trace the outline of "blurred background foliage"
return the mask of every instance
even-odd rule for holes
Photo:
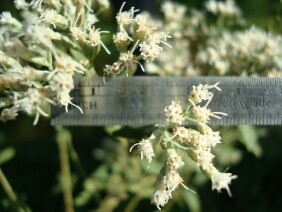
[[[153,211],[157,209],[150,204],[150,195],[152,194],[155,177],[162,165],[155,161],[148,170],[145,163],[139,161],[134,154],[128,154],[128,150],[131,145],[151,133],[152,127],[124,127],[112,126],[110,127],[74,127],[68,128],[72,142],[68,141],[69,148],[74,200],[76,211],[89,211],[95,209],[99,211]],[[225,127],[221,129],[223,144],[219,145],[215,153],[218,157],[216,163],[223,170],[229,166],[233,173],[240,177],[230,185],[234,197],[230,198],[226,193],[219,194],[211,189],[211,184],[194,166],[193,162],[186,161],[189,165],[183,174],[186,184],[198,193],[195,195],[182,189],[175,195],[174,202],[169,203],[163,210],[171,211],[282,211],[282,205],[282,171],[279,167],[282,161],[281,126],[258,127],[247,126]],[[22,114],[17,120],[5,123],[0,123],[0,166],[17,195],[19,205],[27,210],[38,211],[64,211],[64,204],[62,192],[62,182],[59,175],[60,171],[60,165],[59,152],[56,140],[58,133],[50,124],[49,119],[41,119],[37,126],[32,126],[32,119]],[[282,3],[278,0],[240,0],[235,1],[241,9],[244,17],[249,25],[255,25],[265,30],[280,34],[282,30],[281,20],[282,16]],[[106,30],[115,31],[116,26],[112,20],[121,3],[114,0],[111,9],[100,18],[99,24]],[[15,211],[17,207],[11,203],[0,185],[0,211]],[[131,0],[128,5],[134,5],[142,10],[148,9],[154,12],[163,1],[158,0],[152,3]],[[11,11],[13,15],[18,16],[11,0],[1,0],[0,11]],[[178,1],[178,2],[197,9],[203,8],[204,1],[192,0]],[[118,54],[106,55],[103,51],[100,56],[101,64],[110,63],[116,59]],[[115,51],[109,40],[104,43],[110,48],[111,52]],[[96,70],[102,70],[98,63]]]

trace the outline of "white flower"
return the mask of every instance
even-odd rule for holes
[[[140,44],[139,43],[141,54],[146,62],[151,62],[156,58],[158,57],[163,48],[161,47],[157,44],[153,42],[150,42],[148,43],[144,41]]]
[[[134,10],[134,7],[132,7],[129,11],[123,12],[122,11],[125,4],[125,2],[124,2],[121,7],[118,13],[117,14],[116,19],[118,24],[120,28],[120,30],[125,30],[124,28],[126,27],[133,22],[134,18],[132,17],[134,17],[134,13],[140,10]]]
[[[75,26],[71,26],[70,29],[71,34],[72,36],[75,40],[79,40],[86,41],[86,35],[82,30],[81,28]]]
[[[175,150],[176,149],[169,148],[171,149],[167,149],[167,161],[166,163],[171,170],[176,170],[184,165],[184,163],[181,158],[177,153]]]
[[[182,142],[189,142],[190,138],[189,131],[187,128],[180,126],[182,127],[178,127],[174,129],[174,134],[178,140],[179,139]]]
[[[138,146],[140,158],[142,160],[144,158],[146,158],[148,161],[150,165],[151,162],[153,157],[155,156],[153,147],[151,141],[148,139],[141,139],[143,140],[135,144],[131,147],[129,151],[131,152],[134,147],[137,146]]]
[[[225,75],[229,68],[229,65],[227,61],[219,60],[218,60],[214,62],[214,66],[216,70],[219,75]]]
[[[4,122],[11,120],[14,120],[18,115],[18,109],[17,107],[13,107],[11,108],[7,108],[3,109],[0,116],[0,120]]]
[[[217,115],[222,115],[227,116],[227,114],[222,112],[211,112],[211,110],[207,108],[208,104],[210,103],[211,99],[209,99],[209,100],[204,107],[198,106],[190,99],[189,100],[192,105],[193,105],[192,112],[193,117],[199,122],[204,124],[209,122],[210,121],[210,117],[215,117],[213,118],[221,119],[221,117]]]
[[[136,30],[136,34],[138,37],[138,38],[142,40],[147,37],[151,36],[151,35],[155,29],[156,30],[157,28],[153,26],[150,26],[147,20],[147,18],[148,18],[146,14],[138,14],[135,19],[137,29]]]
[[[214,0],[210,0],[206,2],[205,5],[205,6],[207,10],[208,11],[214,14],[216,14],[218,11],[218,5],[217,1]]]
[[[174,2],[169,1],[165,1],[162,5],[162,7],[161,8],[165,16],[165,19],[168,21],[172,21],[176,22],[181,21],[184,17],[185,19],[185,13],[187,9],[184,5],[178,4]]]
[[[32,8],[36,8],[36,7],[40,9],[38,10],[41,10],[41,6],[43,2],[43,0],[32,0],[32,3],[31,1],[30,6],[34,7]]]
[[[40,21],[42,21],[53,26],[55,29],[58,25],[65,28],[68,26],[68,20],[63,16],[58,13],[59,12],[53,9],[49,9],[47,10],[41,14],[40,19]]]
[[[60,105],[66,106],[65,107],[65,109],[68,114],[68,106],[71,105],[77,108],[81,113],[82,115],[83,113],[83,112],[81,108],[77,105],[71,102],[72,98],[71,96],[70,98],[69,91],[61,91],[57,93],[57,95],[56,99]]]
[[[100,31],[100,29],[96,29],[96,31],[94,27],[90,30],[89,37],[89,41],[91,46],[95,46],[100,45],[104,48],[107,53],[110,54],[110,51],[109,51],[101,40],[101,34],[104,33],[109,33],[109,31]]]
[[[53,45],[52,40],[60,39],[60,34],[55,32],[51,29],[45,26],[41,25],[33,25],[29,24],[26,31],[26,38],[31,42],[35,42],[48,48],[53,50]]]
[[[86,37],[87,37],[86,33],[82,30],[83,29],[77,26],[77,22],[79,21],[80,15],[77,16],[79,17],[77,17],[75,22],[71,24],[70,29],[71,35],[75,40],[80,41],[86,42],[87,41]]]
[[[47,10],[43,13],[42,14],[40,17],[41,21],[43,21],[49,24],[53,25],[54,29],[56,26],[57,16],[59,15],[57,11],[53,9],[49,10]]]
[[[239,16],[241,15],[241,11],[240,10],[236,5],[234,1],[235,0],[227,0],[224,2],[218,2],[218,8],[220,13],[226,16]]]
[[[206,149],[210,147],[207,142],[207,136],[204,135],[195,130],[191,129],[189,129],[190,138],[189,142],[191,142],[191,143],[195,149]]]
[[[160,210],[162,209],[160,208],[167,204],[168,201],[171,197],[171,193],[165,189],[159,189],[155,191],[151,199],[151,203],[156,205],[159,211]]]
[[[161,43],[166,45],[171,48],[173,47],[170,45],[166,42],[164,42],[168,39],[166,38],[171,38],[170,34],[169,36],[168,33],[160,32],[156,32],[151,34],[147,37],[146,42],[151,43],[157,44],[161,44]]]
[[[215,132],[210,129],[211,130],[205,130],[204,132],[205,138],[206,136],[207,145],[210,146],[214,147],[218,144],[221,143],[221,138],[218,131]]]
[[[221,1],[210,0],[206,2],[205,6],[208,11],[214,14],[221,14],[225,16],[240,16],[241,12],[239,8],[238,8],[233,0],[226,0],[225,2]]]
[[[70,92],[74,87],[74,86],[72,74],[65,72],[59,71],[54,74],[53,73],[52,79],[51,77],[49,81],[50,87],[51,89],[57,92],[63,92],[61,91]],[[52,72],[51,73],[52,75]]]
[[[167,121],[172,123],[179,124],[181,125],[184,121],[184,118],[182,114],[183,110],[179,102],[176,102],[172,101],[172,104],[168,106],[166,106],[164,110],[165,112],[166,118],[167,116]]]
[[[135,59],[134,60],[134,56],[132,52],[134,51],[133,49],[131,52],[129,51],[121,53],[120,54],[119,60],[122,62],[125,67],[126,72],[126,76],[128,76],[129,70],[133,70],[134,66],[134,64],[138,64],[141,68],[144,73],[145,71],[145,70],[140,62]]]
[[[122,64],[120,61],[118,62],[116,62],[112,65],[106,65],[104,69],[103,68],[104,74],[105,75],[120,74],[123,70],[124,69],[120,68]]]
[[[175,170],[171,170],[164,176],[163,180],[163,184],[167,187],[165,188],[170,192],[174,191],[180,184],[184,187],[186,188],[186,187],[183,183],[184,181],[177,171]]]
[[[221,173],[216,170],[215,169],[211,176],[212,184],[212,190],[216,189],[219,193],[222,189],[226,189],[230,197],[232,196],[231,192],[229,188],[229,184],[232,182],[230,181],[237,178],[237,175],[233,175],[230,173]]]
[[[197,156],[197,163],[198,161],[197,165],[200,166],[201,166],[201,168],[205,170],[205,169],[209,167],[209,166],[212,162],[212,161],[215,156],[209,151],[211,150],[204,150],[200,148],[198,148],[195,152]]]
[[[3,24],[11,24],[13,22],[13,18],[10,12],[5,11],[1,13],[0,18],[0,23]]]
[[[19,105],[19,108],[25,110],[28,114],[32,114],[33,111],[36,111],[36,114],[35,119],[33,123],[33,125],[36,125],[39,119],[39,116],[42,115],[46,117],[46,116],[50,116],[47,113],[42,110],[41,105],[46,101],[52,104],[56,104],[53,101],[48,98],[44,96],[44,91],[39,89],[33,88],[29,88],[26,93],[26,96],[23,98],[15,101],[14,103],[15,105]]]
[[[213,93],[209,91],[210,89],[214,88],[220,91],[221,90],[217,85],[220,83],[217,83],[213,85],[206,85],[208,84],[203,85],[201,84],[197,86],[193,86],[189,96],[189,100],[190,98],[196,105],[204,100],[208,100],[212,99],[213,95]]]
[[[62,55],[64,56],[57,56],[56,60],[55,61],[55,71],[60,71],[69,73],[73,75],[74,75],[75,71],[76,72],[80,74],[84,74],[85,70],[85,68],[79,63],[72,58],[68,56]],[[50,76],[49,78],[51,78]]]
[[[126,31],[121,31],[117,33],[113,36],[113,40],[115,44],[124,43],[129,42],[134,40],[131,38],[130,37]]]
[[[28,4],[25,0],[14,0],[15,7],[18,9],[23,9],[23,10],[27,9],[29,5]]]

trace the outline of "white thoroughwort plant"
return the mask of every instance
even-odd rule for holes
[[[155,186],[155,190],[151,200],[153,204],[155,204],[160,211],[161,207],[165,206],[172,197],[172,192],[180,186],[180,185],[189,191],[190,189],[184,185],[184,181],[178,172],[178,169],[185,165],[180,155],[188,155],[192,160],[196,162],[202,172],[210,178],[212,182],[212,190],[216,189],[219,193],[222,189],[226,189],[230,197],[231,193],[229,186],[232,180],[237,178],[237,176],[230,173],[226,173],[218,171],[212,162],[215,156],[212,153],[212,148],[221,142],[221,138],[218,131],[214,131],[207,125],[209,122],[211,117],[221,119],[221,116],[226,116],[227,114],[220,112],[211,112],[208,106],[213,97],[213,93],[209,90],[214,89],[220,90],[217,83],[214,85],[202,85],[194,86],[188,97],[188,105],[184,110],[179,102],[172,101],[170,105],[166,106],[164,110],[167,121],[167,126],[158,126],[158,127],[149,138],[143,140],[131,147],[130,151],[137,145],[140,156],[140,159],[147,159],[149,164],[151,163],[154,156],[154,147],[158,144],[160,144],[166,153],[166,160],[160,172]],[[195,124],[195,128],[188,128],[184,126],[184,120]]]

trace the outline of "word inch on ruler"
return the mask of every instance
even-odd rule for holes
[[[85,78],[75,78],[75,89],[70,93],[73,98],[73,103],[81,107],[84,113],[82,114],[74,107],[70,107],[67,114],[63,107],[52,107],[52,125],[82,126],[123,125],[141,125],[162,124],[166,124],[166,118],[164,112],[164,107],[174,101],[179,101],[183,107],[186,105],[188,95],[191,90],[193,85],[206,84],[214,84],[218,82],[222,91],[218,91],[214,88],[214,97],[209,106],[212,111],[217,111],[229,114],[219,119],[212,118],[211,125],[238,125],[242,124],[261,125],[278,125],[282,124],[282,79],[278,78],[256,77],[170,77],[163,78],[159,77],[122,77],[108,78],[104,79],[101,77]]]

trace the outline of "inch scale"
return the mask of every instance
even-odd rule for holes
[[[182,106],[185,107],[187,102],[187,97],[193,85],[204,84],[208,84],[212,85],[218,82],[222,91],[213,90],[214,95],[213,99],[209,105],[210,111],[217,111],[226,113],[229,115],[220,119],[211,118],[211,125],[238,125],[242,124],[261,125],[282,125],[282,78],[254,77],[156,77],[146,76],[144,77],[82,77],[74,79],[75,89],[70,93],[73,98],[73,102],[81,107],[84,113],[82,114],[74,107],[70,107],[68,113],[65,112],[64,107],[52,107],[52,114],[51,125],[81,126],[125,125],[140,125],[165,124],[166,120],[164,112],[164,107],[174,101],[180,101]]]

